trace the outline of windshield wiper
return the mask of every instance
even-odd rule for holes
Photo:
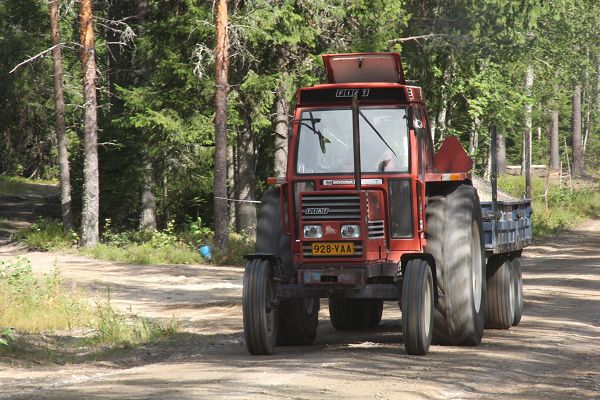
[[[363,113],[360,109],[359,114],[367,123],[373,130],[381,140],[394,155],[395,157],[399,157],[397,155],[387,142],[385,140],[380,133],[373,125]]]
[[[319,143],[322,153],[325,154],[326,152],[325,144],[332,142],[329,139],[325,138],[322,132],[316,128],[316,124],[321,122],[321,118],[314,118],[312,112],[309,112],[310,118],[303,118],[294,120],[293,122],[300,122],[301,125],[306,126],[310,130],[316,135],[317,135],[319,139]],[[308,121],[312,124],[310,126],[304,121]]]

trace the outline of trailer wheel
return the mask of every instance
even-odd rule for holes
[[[275,296],[276,290],[273,278],[272,269],[267,260],[261,259],[255,259],[246,264],[244,275],[243,296],[243,321],[246,344],[249,353],[255,355],[269,355],[274,353],[277,336],[278,318],[278,312],[275,302]]]
[[[316,335],[318,323],[318,315],[320,307],[320,298],[300,298],[298,299],[290,299],[282,300],[279,306],[279,328],[277,340],[277,345],[306,345],[312,343]]]
[[[334,297],[329,297],[329,308],[330,320],[334,328],[341,331],[360,330],[376,326],[382,317],[378,317],[373,303],[381,301],[377,299],[358,299]]]
[[[485,279],[485,258],[481,210],[477,191],[471,186],[462,184],[446,196],[436,196],[428,199],[427,214],[427,246],[425,251],[433,256],[436,264],[436,280],[440,295],[434,311],[434,342],[439,344],[462,345],[478,345],[481,341],[485,319],[485,308],[483,302],[486,290]]]
[[[516,258],[511,261],[512,267],[513,283],[514,297],[513,295],[514,303],[514,316],[512,325],[514,326],[518,325],[520,321],[522,316],[523,306],[523,293],[522,274],[519,260]]]
[[[409,261],[404,272],[402,290],[402,325],[403,339],[406,353],[412,355],[427,355],[431,343],[433,328],[433,282],[431,270],[426,261],[415,259]]]
[[[487,269],[487,287],[486,310],[486,320],[485,327],[493,329],[509,329],[513,323],[515,308],[514,309],[515,301],[514,297],[515,293],[514,275],[511,262],[507,259],[499,259],[493,258],[488,262]]]

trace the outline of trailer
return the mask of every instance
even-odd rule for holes
[[[327,298],[331,323],[337,330],[358,330],[376,327],[381,320],[384,301],[397,301],[402,314],[402,332],[405,352],[417,355],[426,355],[432,343],[447,345],[479,345],[485,328],[507,329],[519,323],[522,312],[522,279],[518,260],[522,250],[531,240],[531,200],[500,202],[496,200],[495,166],[491,202],[481,202],[471,179],[472,162],[455,136],[446,137],[438,151],[434,151],[422,88],[406,84],[400,55],[396,52],[323,55],[328,83],[298,89],[290,138],[286,176],[269,178],[268,183],[277,186],[263,194],[257,229],[256,252],[247,256],[243,289],[243,315],[246,346],[251,354],[262,355],[273,354],[277,345],[310,345],[316,336],[321,298]]]

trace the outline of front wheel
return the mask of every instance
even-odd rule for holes
[[[427,355],[431,343],[433,327],[433,306],[434,302],[433,293],[433,282],[431,270],[426,261],[422,260],[410,260],[407,265],[404,274],[402,288],[402,323],[403,339],[406,353],[410,355]]]
[[[255,259],[246,264],[244,275],[243,292],[243,321],[246,344],[249,353],[255,355],[269,355],[274,353],[277,338],[278,316],[278,311],[275,305],[275,288],[272,271],[268,261],[260,259]]]

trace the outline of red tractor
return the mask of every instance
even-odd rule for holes
[[[401,309],[403,341],[407,354],[426,354],[432,342],[454,345],[479,345],[486,322],[486,283],[490,282],[499,293],[489,302],[495,316],[487,322],[488,326],[508,328],[520,317],[522,298],[517,257],[531,238],[529,201],[501,204],[502,211],[495,200],[487,206],[482,206],[469,174],[473,163],[455,137],[447,137],[435,155],[421,87],[406,85],[400,55],[396,53],[324,54],[328,83],[299,89],[291,132],[286,177],[269,178],[278,188],[264,193],[257,226],[256,253],[247,256],[243,290],[243,318],[247,349],[252,354],[273,354],[276,345],[308,345],[315,339],[321,298],[328,298],[331,323],[337,330],[358,330],[377,326],[381,320],[384,301],[398,301]],[[486,273],[486,254],[491,271]]]

